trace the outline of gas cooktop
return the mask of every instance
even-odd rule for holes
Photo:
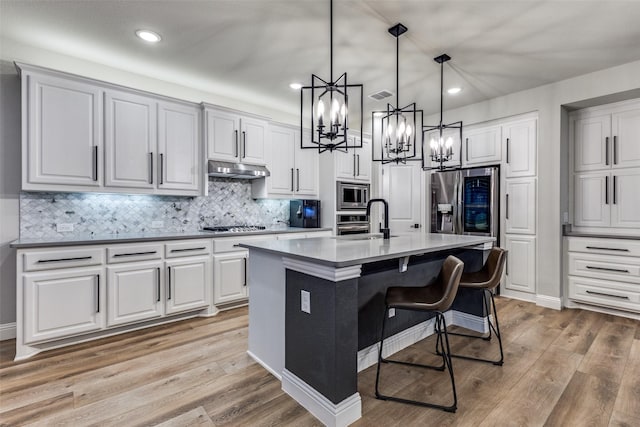
[[[222,232],[248,232],[265,230],[266,228],[265,226],[245,225],[234,225],[230,226],[219,226],[203,227],[203,231]]]

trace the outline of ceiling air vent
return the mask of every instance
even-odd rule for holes
[[[381,100],[392,96],[394,94],[393,93],[387,90],[383,90],[376,92],[369,95],[369,97],[375,100]]]

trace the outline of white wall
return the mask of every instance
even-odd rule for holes
[[[537,110],[539,115],[538,152],[538,237],[537,294],[554,298],[561,297],[561,270],[562,212],[567,210],[568,190],[567,132],[566,107],[583,107],[637,97],[640,86],[640,60],[626,64],[528,90],[507,95],[457,109],[445,112],[445,122],[462,120],[467,125],[511,116]],[[438,120],[434,115],[425,120],[430,123]]]

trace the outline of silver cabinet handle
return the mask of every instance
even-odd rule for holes
[[[92,259],[92,256],[86,256],[82,257],[74,257],[68,258],[50,259],[38,260],[37,263],[47,263],[56,262],[75,261],[88,260]]]
[[[629,252],[629,249],[625,248],[610,248],[604,247],[590,246],[586,246],[587,249],[598,250],[621,251],[619,252]]]
[[[617,136],[613,136],[613,164],[616,165],[618,164],[617,157]]]
[[[164,162],[164,160],[163,153],[160,153],[159,166],[159,184],[162,185],[163,183]]]
[[[160,292],[161,288],[160,271],[160,267],[158,267],[157,270],[157,302],[160,302],[161,300]]]
[[[152,184],[153,184],[153,174],[154,176],[153,167],[153,152],[151,152],[149,153],[150,163],[150,168],[149,183]]]
[[[193,248],[189,248],[175,249],[171,249],[170,253],[171,252],[180,252],[193,251],[204,250],[207,248],[205,247],[195,247]]]
[[[466,148],[465,150],[466,152],[465,157],[466,155],[466,161],[469,161],[469,153],[468,155],[469,149],[469,140],[467,137],[466,140],[465,144]]]
[[[613,175],[613,204],[617,204],[617,176],[615,175]]]
[[[136,256],[145,255],[155,254],[158,252],[156,251],[147,251],[143,252],[126,253],[122,253],[114,254],[113,257],[118,257]]]
[[[509,217],[509,194],[506,194],[506,218],[508,221]]]
[[[299,186],[300,180],[300,175],[298,167],[296,170],[296,191],[300,191],[300,184]]]
[[[598,292],[594,291],[587,290],[586,293],[596,295],[611,297],[623,299],[627,299],[628,301],[629,297],[627,296],[623,296],[605,293]]]
[[[93,146],[93,151],[92,155],[93,159],[93,181],[98,181],[98,146]]]
[[[356,156],[354,153],[353,158],[353,175],[355,178],[356,174]]]
[[[236,130],[234,130],[235,136],[235,152],[234,157],[240,157],[239,148],[238,131]]]
[[[291,190],[293,193],[294,189],[294,168],[291,168]]]
[[[605,204],[609,205],[609,176],[606,176],[605,179]]]
[[[242,149],[242,158],[244,159],[246,156],[246,132],[244,131],[242,131],[243,142]]]
[[[629,270],[625,269],[619,269],[603,267],[591,266],[586,266],[587,269],[594,270],[606,271],[624,273],[629,273]]]
[[[168,296],[167,299],[170,300],[171,298],[171,266],[167,267],[168,271],[168,284],[167,288],[168,292]]]
[[[357,156],[357,176],[360,176],[360,162],[359,160],[360,158],[359,154],[355,156]]]
[[[247,258],[244,258],[244,281],[243,286],[247,287]]]
[[[506,140],[506,163],[509,164],[510,162],[509,150],[510,140],[508,137]]]
[[[98,274],[96,274],[96,313],[99,313],[100,311],[100,275]]]
[[[605,164],[608,165],[609,165],[609,137],[605,137]]]

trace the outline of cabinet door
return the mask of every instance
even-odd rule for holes
[[[640,166],[640,109],[617,113],[612,115],[612,135],[613,139],[612,146],[612,163],[614,168],[636,167]]]
[[[247,163],[252,164],[265,165],[265,151],[268,127],[268,122],[263,120],[243,117],[241,120],[241,133],[240,137],[241,147],[241,163]]]
[[[297,148],[296,143],[296,132],[294,129],[280,126],[272,125],[270,128],[270,141],[269,160],[268,167],[271,173],[267,180],[268,190],[270,194],[292,195],[294,190],[295,166],[295,157]],[[299,150],[302,151],[313,151],[311,150]]]
[[[162,300],[162,262],[150,262],[146,263],[129,263],[107,268],[107,326],[113,326],[160,317],[163,313],[164,304]]]
[[[501,130],[500,126],[491,126],[487,127],[474,128],[463,130],[464,134],[464,148],[463,164],[468,165],[494,163],[499,163],[501,160]]]
[[[296,194],[300,196],[313,197],[317,198],[319,195],[319,154],[317,150],[299,148],[299,144],[296,144],[295,156],[296,176]]]
[[[214,254],[214,304],[221,304],[246,299],[248,294],[246,276],[248,251],[234,252],[218,254]]]
[[[353,180],[355,177],[355,167],[356,158],[354,152],[356,150],[349,150],[348,152],[336,151],[333,153],[335,161],[336,177],[338,179],[344,179]]]
[[[24,319],[25,323],[24,338],[26,343],[42,341],[85,333],[99,330],[104,327],[104,270],[100,268],[84,268],[80,269],[64,269],[53,272],[28,273],[23,275],[24,295]]]
[[[200,187],[200,166],[199,121],[200,110],[195,107],[163,102],[159,104],[159,124],[158,145],[160,157],[159,162],[159,179],[158,188],[172,190],[185,190],[190,194],[197,193]],[[180,194],[174,191],[173,194]]]
[[[443,166],[448,168],[453,167],[459,167],[461,164],[461,155],[464,149],[463,145],[461,143],[459,130],[449,129],[443,131],[442,139],[446,142],[450,137],[452,142],[451,145],[453,154],[450,160],[443,162]],[[424,143],[425,153],[424,152],[425,160],[425,165],[429,165],[432,167],[438,167],[439,163],[432,161],[430,155],[431,142],[439,143],[440,136],[438,131],[433,131],[426,134]]]
[[[608,114],[605,115],[582,118],[576,118],[573,123],[574,163],[574,167],[575,171],[581,171],[605,169],[609,169],[611,145],[610,137],[611,133],[611,116]]]
[[[415,230],[414,225],[420,223],[421,189],[420,183],[422,176],[420,163],[415,162],[414,163],[394,165],[385,165],[383,172],[383,196],[389,203],[389,225],[392,232],[407,231]],[[377,225],[373,228],[377,230]]]
[[[611,183],[612,185],[611,210],[611,226],[629,228],[640,229],[640,168],[632,168],[634,169],[616,170],[612,173]]]
[[[505,156],[506,160],[505,171],[506,178],[514,177],[531,176],[536,176],[537,122],[536,118],[529,120],[508,124],[502,127],[502,137],[505,142]]]
[[[165,300],[166,298],[166,314],[170,314],[207,307],[209,304],[209,289],[211,286],[211,263],[209,255],[208,256],[192,257],[167,261],[166,264],[167,282]]]
[[[206,120],[206,129],[207,155],[209,159],[224,161],[238,162],[240,155],[240,120],[238,115],[222,111],[208,109],[205,110]]]
[[[506,192],[505,201],[506,211],[505,213],[506,225],[505,233],[532,234],[536,234],[536,182],[534,178],[526,179],[511,179],[506,181]]]
[[[535,293],[536,289],[536,238],[532,236],[506,236],[507,262],[505,276],[506,281],[505,286],[507,289],[531,293]]]
[[[105,186],[144,188],[153,189],[155,179],[153,171],[157,153],[157,141],[156,130],[157,126],[156,109],[156,100],[124,92],[110,90],[105,93]]]
[[[593,172],[591,173],[575,174],[574,179],[574,226],[607,227],[610,225],[610,199],[609,188],[610,172]]]
[[[26,115],[23,119],[27,124],[26,135],[23,135],[27,142],[23,155],[26,171],[23,171],[23,189],[41,189],[42,186],[32,184],[69,185],[91,188],[101,187],[102,181],[102,114],[101,90],[97,87],[83,82],[28,73],[23,79],[26,83],[27,99],[23,110]]]
[[[355,153],[356,158],[355,167],[356,167],[355,174],[356,179],[363,181],[369,182],[371,179],[371,165],[372,161],[371,150],[371,141],[368,139],[363,139],[362,144],[362,148],[357,150]]]

